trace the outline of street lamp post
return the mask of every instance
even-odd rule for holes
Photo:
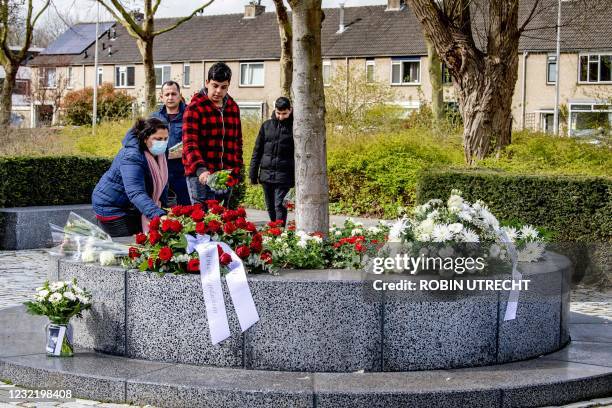
[[[558,11],[557,28],[556,51],[555,82],[555,97],[554,120],[553,126],[554,130],[554,133],[557,137],[559,134],[559,115],[560,93],[560,55],[561,33],[561,6],[562,0],[558,0]]]
[[[97,105],[98,83],[98,49],[99,31],[100,9],[100,5],[98,1],[97,4],[96,30],[95,37],[94,65],[94,76],[93,99],[92,126],[92,130],[94,135],[96,134],[97,118]]]

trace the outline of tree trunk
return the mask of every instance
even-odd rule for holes
[[[431,99],[432,117],[433,127],[437,130],[444,117],[444,104],[441,60],[432,42],[426,37],[425,37],[427,49],[429,65],[429,78],[432,89]]]
[[[327,234],[329,227],[329,215],[328,206],[329,202],[326,153],[325,101],[322,72],[321,45],[321,28],[323,17],[320,0],[291,0],[290,4],[292,8],[293,27],[294,75],[292,88],[294,99],[294,130],[296,173],[296,229],[311,233],[317,231]]]
[[[6,127],[10,125],[10,120],[12,109],[12,96],[19,67],[12,64],[5,66],[5,78],[2,85],[2,89],[0,97],[0,127]]]
[[[292,78],[293,64],[292,41],[292,28],[286,8],[283,3],[283,0],[274,0],[279,28],[281,47],[280,65],[281,71],[280,77],[282,94],[291,99]]]
[[[144,40],[140,39],[137,42],[143,61],[143,65],[145,73],[145,77],[144,98],[146,106],[146,112],[147,114],[153,111],[157,105],[156,82],[153,54],[153,46],[154,38]]]

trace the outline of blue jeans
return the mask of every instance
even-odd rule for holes
[[[192,204],[200,203],[205,205],[207,200],[217,200],[222,206],[228,206],[232,191],[231,188],[225,192],[220,194],[215,192],[207,185],[202,185],[199,181],[197,177],[187,177],[187,185],[189,192],[190,199]]]

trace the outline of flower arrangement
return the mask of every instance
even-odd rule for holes
[[[76,279],[70,281],[59,281],[51,283],[47,281],[40,287],[36,288],[36,293],[33,301],[24,302],[28,313],[35,315],[40,315],[47,316],[52,323],[66,325],[72,317],[76,316],[80,318],[83,311],[91,308],[91,294],[87,291],[78,287]]]
[[[126,267],[165,273],[200,273],[199,259],[196,252],[187,253],[188,245],[186,235],[209,235],[213,241],[227,243],[242,260],[245,266],[253,272],[265,271],[270,262],[269,255],[263,253],[263,238],[253,223],[246,220],[246,212],[244,208],[233,210],[222,207],[216,199],[207,201],[208,211],[204,210],[202,205],[198,204],[190,206],[174,206],[164,219],[157,217],[150,221],[148,234],[138,233],[135,238],[137,245],[129,248],[128,258],[123,262]],[[230,253],[224,253],[222,247],[218,246],[220,264],[223,272],[227,271],[227,267],[231,262]]]
[[[462,256],[476,257],[481,256],[491,264],[499,260],[506,262],[511,261],[508,251],[508,245],[514,245],[518,253],[518,260],[533,262],[540,259],[544,251],[543,237],[533,226],[525,225],[518,228],[502,226],[483,201],[477,201],[473,204],[465,200],[459,190],[453,190],[447,202],[437,199],[433,199],[422,205],[415,207],[411,214],[405,215],[392,225],[389,235],[389,242],[401,243],[406,251],[412,256],[422,255],[437,256],[444,258]],[[475,273],[476,269],[467,269],[468,272]]]
[[[230,170],[220,170],[210,175],[209,176],[206,183],[211,189],[217,192],[224,192],[238,183],[237,173],[238,175],[240,170],[236,169]]]

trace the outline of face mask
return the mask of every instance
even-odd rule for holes
[[[152,154],[158,156],[156,155],[164,154],[166,150],[167,146],[167,141],[155,140],[157,141],[154,141],[152,146],[149,150]]]

